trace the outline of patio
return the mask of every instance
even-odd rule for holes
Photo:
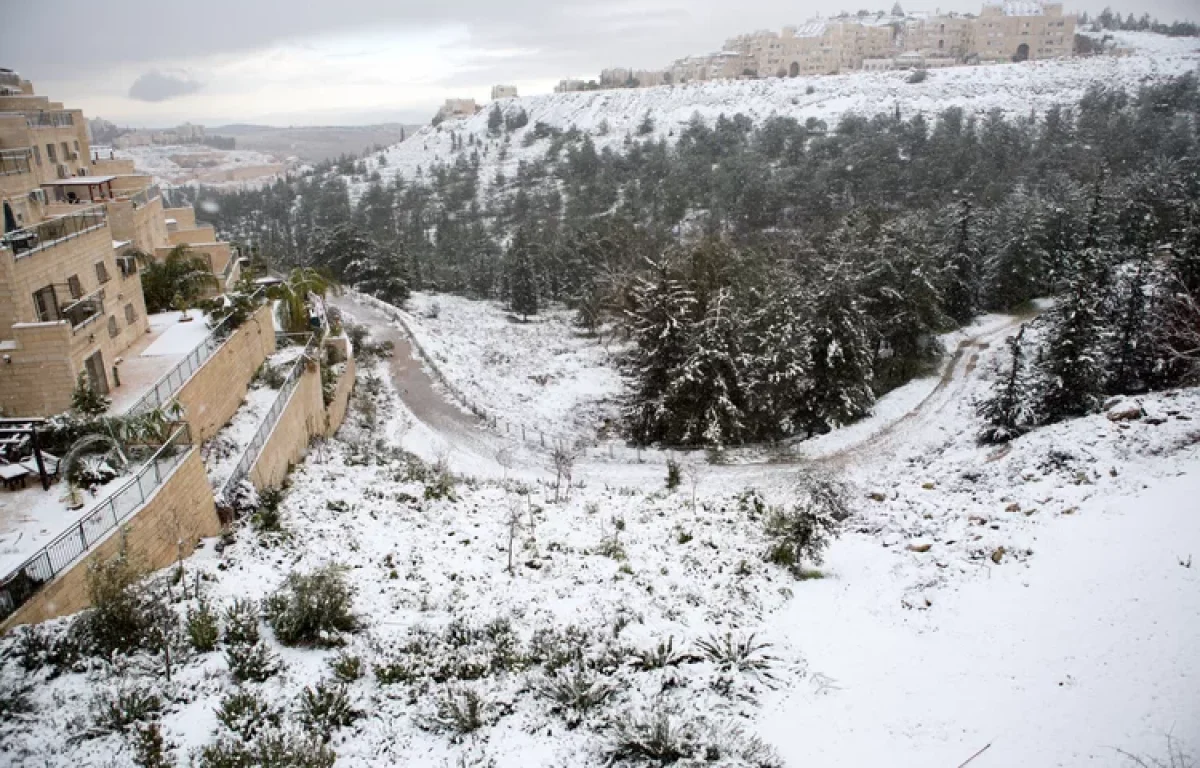
[[[110,412],[116,414],[123,413],[146,393],[169,371],[204,341],[210,332],[205,314],[195,311],[187,313],[194,319],[187,322],[180,322],[181,312],[173,311],[150,315],[150,332],[127,349],[118,368],[121,385],[108,393],[111,399]]]

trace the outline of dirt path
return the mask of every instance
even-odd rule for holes
[[[545,464],[545,458],[488,431],[478,417],[454,403],[452,397],[441,389],[416,356],[408,335],[400,325],[379,309],[348,295],[333,299],[332,303],[353,319],[370,327],[374,339],[393,342],[395,352],[389,363],[389,370],[399,395],[413,415],[455,450],[492,463],[500,449],[511,449],[520,466],[535,468]],[[902,447],[911,447],[918,435],[934,430],[947,409],[960,401],[975,375],[980,352],[1011,334],[1019,324],[1030,319],[1033,315],[1013,316],[1008,322],[962,340],[944,367],[938,383],[915,407],[882,428],[829,454],[809,457],[799,450],[791,461],[773,460],[711,467],[711,474],[739,478],[780,471],[789,463],[817,462],[837,467],[889,459]],[[655,477],[661,474],[661,467],[651,463],[595,462],[583,457],[579,469],[590,475],[602,475],[619,466],[625,475]]]

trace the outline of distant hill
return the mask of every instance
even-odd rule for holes
[[[294,156],[305,162],[313,163],[345,154],[360,155],[374,147],[391,145],[400,141],[402,136],[413,135],[421,126],[389,123],[367,126],[311,126],[283,127],[249,124],[233,124],[206,128],[207,134],[235,137],[238,149],[253,150],[283,158]]]

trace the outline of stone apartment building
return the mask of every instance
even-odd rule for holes
[[[510,85],[494,85],[491,90],[491,98],[493,101],[501,99],[514,98],[518,98],[518,90],[516,86]]]
[[[214,273],[226,286],[236,279],[237,264],[228,243],[218,242],[212,227],[197,224],[191,208],[167,209],[152,177],[135,173],[132,161],[93,156],[83,114],[34,93],[32,84],[8,69],[0,74],[0,199],[4,220],[0,246],[0,412],[7,416],[49,415],[66,409],[80,373],[93,388],[104,393],[119,385],[119,357],[149,329],[135,250],[163,259],[175,245],[186,243],[207,262]]]

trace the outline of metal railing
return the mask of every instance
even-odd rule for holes
[[[309,334],[303,353],[299,356],[280,387],[278,395],[257,429],[254,436],[243,452],[237,463],[220,488],[218,498],[229,499],[228,493],[247,476],[255,463],[298,384],[308,360],[314,359],[319,339],[318,334]]]
[[[14,230],[0,238],[0,247],[11,250],[16,260],[29,257],[38,252],[73,238],[107,226],[107,214],[104,206],[99,205],[51,219],[45,221],[27,228]]]
[[[230,321],[233,315],[225,315],[210,331],[203,341],[161,377],[150,390],[126,409],[125,414],[131,416],[156,409],[168,403],[183,386],[223,345],[236,329],[228,329],[227,333],[225,327]],[[252,294],[252,298],[256,298],[262,293],[261,289]]]
[[[5,85],[20,88],[21,84],[21,78],[19,74],[10,70],[0,71],[0,85]]]
[[[30,148],[18,149],[0,150],[0,175],[17,175],[30,173],[32,152]]]
[[[168,477],[173,469],[183,461],[192,445],[188,424],[184,423],[179,426],[132,478],[111,495],[92,509],[70,528],[58,536],[0,581],[0,619],[7,617],[39,591],[42,586],[69,567],[92,547],[140,509]]]
[[[127,197],[132,202],[135,209],[139,208],[147,204],[154,199],[161,196],[160,188],[157,184],[153,184]]]
[[[41,111],[37,112],[26,112],[25,115],[28,127],[34,128],[39,127],[68,127],[74,125],[73,113],[66,111]]]

